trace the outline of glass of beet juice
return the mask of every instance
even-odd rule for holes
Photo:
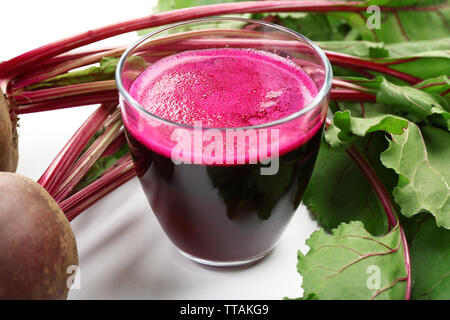
[[[120,96],[121,108],[129,146],[142,187],[153,211],[165,233],[183,255],[202,266],[228,268],[244,266],[260,260],[274,248],[299,205],[313,169],[320,143],[328,106],[332,75],[330,63],[323,52],[312,42],[296,32],[267,22],[236,18],[212,18],[184,22],[159,29],[146,36],[125,51],[119,62],[116,75]]]

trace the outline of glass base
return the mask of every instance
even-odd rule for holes
[[[181,254],[193,262],[203,267],[211,269],[236,269],[245,268],[250,266],[258,262],[264,258],[272,252],[275,247],[275,246],[267,250],[260,254],[249,259],[244,260],[232,261],[219,261],[207,260],[193,256],[179,249],[178,250]]]

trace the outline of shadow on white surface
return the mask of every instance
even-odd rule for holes
[[[288,227],[277,248],[262,261],[248,268],[235,270],[212,270],[201,267],[182,256],[164,234],[146,201],[137,179],[133,179],[122,188],[114,192],[111,196],[92,207],[72,223],[78,241],[81,276],[81,289],[70,291],[69,299],[280,299],[286,296],[297,297],[301,295],[300,278],[296,270],[296,257],[298,248],[306,251],[304,241],[317,226],[303,206],[299,209]]]

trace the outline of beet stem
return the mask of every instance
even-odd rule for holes
[[[180,35],[172,35],[158,40],[157,42],[142,49],[145,51],[153,48],[154,54],[166,51],[183,50],[204,48],[208,46],[249,47],[261,48],[274,47],[281,49],[294,50],[301,50],[302,45],[296,41],[292,41],[268,39],[242,39],[237,38],[223,39],[203,39],[187,40],[176,43],[173,42],[180,39]],[[21,79],[19,85],[12,85],[12,91],[17,93],[11,95],[9,99],[12,105],[37,103],[43,101],[57,99],[61,97],[94,91],[96,87],[104,90],[116,87],[112,84],[112,80],[89,82],[95,84],[89,89],[89,83],[84,84],[70,85],[61,87],[24,92],[20,90],[22,85],[35,83],[36,80],[45,78],[49,75],[57,75],[56,72],[50,71],[34,77]],[[408,74],[388,67],[386,63],[377,59],[367,59],[330,51],[324,51],[332,64],[341,66],[352,70],[356,70],[367,76],[367,70],[379,72],[397,78],[411,84],[419,83],[423,80]],[[103,56],[115,55],[123,51],[123,48],[118,48],[105,52],[96,53],[91,56],[81,58],[75,61],[70,61],[68,65],[58,67],[58,71],[70,71],[72,66],[80,67],[89,63],[99,62]],[[211,30],[204,30],[202,31],[188,32],[188,34],[201,36],[204,32],[205,36]],[[237,31],[233,30],[235,34],[247,35],[251,36],[249,31],[241,30]],[[223,29],[222,32],[232,32]],[[259,32],[250,31],[255,34]]]
[[[367,59],[363,59],[340,53],[333,52],[329,51],[324,51],[332,64],[338,65],[346,67],[347,66],[361,68],[367,70],[377,71],[378,72],[395,77],[406,82],[410,84],[416,84],[422,81],[422,79],[413,76],[397,70],[389,68],[382,63],[373,62]]]
[[[98,52],[85,56],[65,62],[63,62],[50,68],[48,67],[42,68],[34,73],[30,74],[26,77],[19,80],[14,81],[13,90],[22,89],[33,84],[38,83],[67,72],[74,69],[94,64],[98,62],[105,57],[109,57],[120,56],[124,52],[125,48],[117,48],[108,51],[104,51]],[[42,70],[46,70],[43,73]]]
[[[114,190],[123,184],[136,176],[131,156],[128,154],[120,160],[122,163],[118,166],[107,172],[99,178],[83,189],[61,202],[59,204],[61,208],[66,214],[67,218],[71,221],[95,203]]]
[[[56,191],[65,175],[67,170],[71,167],[82,151],[88,142],[101,127],[116,105],[102,105],[87,119],[71,138],[50,165],[38,181],[38,183],[42,186],[54,197]]]
[[[44,89],[33,91],[27,91],[16,94],[11,95],[8,97],[11,105],[28,104],[38,103],[47,101],[69,97],[73,96],[99,92],[104,91],[110,91],[116,89],[116,84],[114,80],[107,80],[103,81],[97,81],[86,83],[77,84],[58,87],[54,88]]]
[[[409,300],[411,296],[411,289],[412,285],[411,274],[411,266],[409,248],[407,240],[403,229],[394,208],[393,201],[383,184],[371,165],[361,152],[356,147],[352,146],[345,150],[350,157],[361,170],[377,195],[383,207],[387,217],[389,229],[391,230],[398,226],[400,230],[402,242],[404,249],[404,257],[407,275],[405,279],[401,279],[406,281],[406,285],[405,300]]]
[[[122,125],[122,120],[118,109],[112,116],[112,120],[106,120],[110,122],[104,125],[105,129],[104,133],[99,137],[95,141],[81,157],[77,160],[73,166],[65,176],[54,197],[57,202],[64,200],[78,184],[95,162],[99,159],[101,155],[112,141],[120,134],[120,129]]]
[[[334,11],[351,12],[361,12],[366,10],[367,6],[360,2],[356,1],[350,2],[340,1],[250,1],[248,2],[236,2],[194,7],[153,14],[145,17],[114,24],[86,32],[61,40],[48,44],[25,53],[1,64],[0,67],[0,78],[11,78],[27,69],[37,62],[56,56],[82,46],[124,33],[150,28],[187,20],[206,17],[229,14],[255,13],[276,12],[330,12]],[[439,6],[421,7],[410,6],[402,7],[388,7],[380,6],[381,11],[426,10],[436,10]]]
[[[332,89],[330,95],[331,100],[336,101],[355,101],[372,102],[376,102],[376,96],[373,94],[365,92],[361,92],[354,90]]]
[[[77,107],[96,104],[110,104],[112,103],[116,105],[118,104],[118,94],[117,90],[109,90],[107,91],[102,91],[72,96],[63,98],[53,99],[46,101],[24,105],[18,106],[14,106],[10,107],[10,111],[18,115],[32,113],[56,110],[67,108]]]

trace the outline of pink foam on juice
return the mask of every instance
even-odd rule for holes
[[[129,91],[131,96],[148,112],[175,123],[194,126],[201,122],[202,128],[236,128],[260,125],[284,118],[300,110],[314,99],[318,92],[316,85],[306,73],[296,64],[290,60],[268,52],[251,49],[222,48],[186,51],[162,59],[147,68],[133,83]],[[283,154],[305,143],[319,130],[323,122],[323,116],[315,114],[315,119],[303,119],[310,122],[314,120],[314,125],[302,128],[301,122],[296,122],[294,126],[285,125],[280,127],[279,138],[279,153]],[[134,137],[155,151],[169,157],[173,147],[159,141],[144,131],[131,130]],[[245,157],[248,162],[248,149]]]

